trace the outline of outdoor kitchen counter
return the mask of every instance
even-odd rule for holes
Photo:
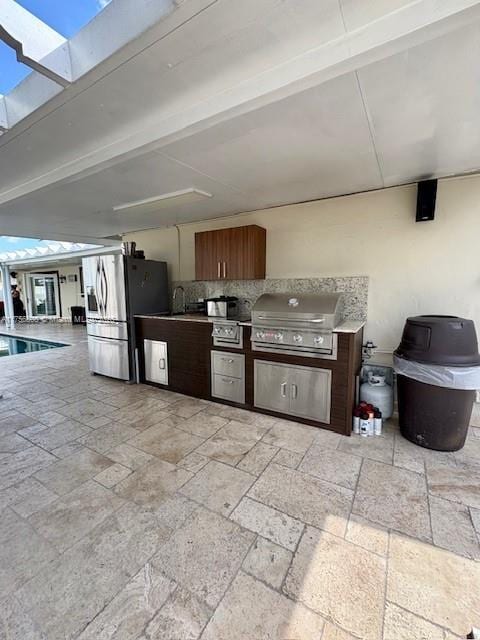
[[[212,323],[215,321],[221,321],[223,318],[214,317],[198,314],[180,314],[171,316],[167,315],[135,315],[135,318],[148,319],[186,321],[195,322]],[[365,323],[364,321],[354,320],[346,320],[334,329],[334,333],[356,333],[364,327]],[[243,326],[251,326],[251,321],[245,320],[244,321],[240,320],[239,324]],[[227,320],[235,321],[234,317]]]
[[[140,381],[183,394],[239,407],[328,429],[346,435],[351,434],[351,418],[355,399],[356,379],[361,366],[361,351],[363,340],[363,322],[350,320],[344,321],[334,330],[338,338],[338,356],[333,359],[305,356],[301,353],[266,352],[252,349],[250,322],[243,322],[243,342],[240,346],[230,345],[214,345],[212,335],[214,318],[193,314],[186,314],[177,316],[139,315],[135,317],[136,341],[138,352]],[[299,397],[311,398],[310,389],[314,389],[321,400],[325,382],[331,379],[330,408],[330,420],[314,419],[305,414],[289,412],[291,408],[256,401],[255,379],[274,384],[275,373],[288,371],[294,381],[298,378]],[[229,397],[229,390],[241,388],[242,394]],[[267,399],[279,400],[272,392]],[[320,402],[313,407],[316,415]],[[224,382],[223,388],[213,385]]]
[[[189,314],[167,315],[156,315],[135,315],[134,318],[147,319],[168,320],[172,320],[208,323],[218,322],[226,319],[218,317],[212,317],[200,314]],[[251,326],[251,320],[240,320],[239,324],[243,326]],[[235,318],[228,318],[227,320],[235,321]]]

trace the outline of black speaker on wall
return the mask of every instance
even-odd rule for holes
[[[426,180],[418,183],[416,216],[416,222],[417,222],[434,220],[437,188],[437,182],[436,178],[431,180]]]

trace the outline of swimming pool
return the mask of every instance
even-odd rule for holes
[[[33,339],[21,337],[13,337],[9,335],[0,334],[0,357],[27,353],[40,351],[55,348],[67,346],[66,344]]]

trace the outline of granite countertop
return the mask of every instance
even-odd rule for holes
[[[357,333],[365,325],[365,321],[355,320],[346,320],[333,330],[336,333]]]
[[[206,322],[212,323],[215,321],[220,321],[224,320],[223,318],[211,317],[199,314],[185,314],[169,316],[171,315],[153,315],[136,315],[135,317],[140,318],[183,321]],[[346,320],[333,330],[336,333],[357,333],[365,325],[365,321],[353,320]],[[243,326],[251,326],[251,321],[247,320],[241,320],[240,318],[239,324]],[[236,319],[227,319],[231,321]]]
[[[151,314],[149,315],[136,315],[133,317],[140,318],[152,319],[167,320],[186,321],[201,322],[207,322],[212,323],[216,321],[218,322],[226,320],[236,321],[236,318],[226,318],[212,317],[200,314],[190,314],[168,315],[159,315]],[[246,319],[240,319],[238,324],[245,326],[251,326],[251,321]]]

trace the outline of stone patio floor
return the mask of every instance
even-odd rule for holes
[[[352,640],[455,640],[480,623],[480,430],[472,426],[465,449],[457,453],[437,453],[414,446],[402,438],[392,420],[378,438],[342,437],[333,433],[144,386],[136,386],[89,375],[84,328],[40,325],[17,328],[17,334],[70,341],[73,346],[0,359],[0,473],[0,638],[11,640],[108,640]]]

